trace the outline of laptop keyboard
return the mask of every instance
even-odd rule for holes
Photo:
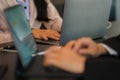
[[[38,43],[50,45],[59,45],[59,41],[51,39],[45,40],[36,39],[34,40]]]

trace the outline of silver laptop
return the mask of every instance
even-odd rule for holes
[[[88,36],[93,38],[94,39],[103,38],[105,35],[107,30],[108,22],[109,15],[111,6],[112,0],[65,0],[64,12],[63,19],[63,23],[61,35],[60,45],[62,45],[66,44],[69,40],[76,39],[77,39],[84,36]]]

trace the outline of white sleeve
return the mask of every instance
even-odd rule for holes
[[[118,55],[117,51],[116,51],[107,45],[106,44],[102,44],[105,49],[111,54],[109,55],[113,55],[118,56]]]

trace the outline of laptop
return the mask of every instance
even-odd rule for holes
[[[108,22],[110,11],[112,0],[65,0],[64,12],[63,17],[63,24],[61,34],[60,45],[64,45],[69,41],[75,39],[77,39],[84,36],[90,37],[96,40],[104,39],[104,37],[107,31]]]
[[[89,36],[93,38],[94,39],[101,37],[102,37],[105,35],[110,9],[111,4],[111,0],[65,0],[65,6],[64,11],[62,31],[61,34],[60,45],[65,45],[69,40],[76,39],[83,36]],[[47,76],[47,77],[54,76],[60,77],[67,76],[77,77],[82,75],[77,74],[73,74],[65,72],[59,73],[61,74],[54,72],[45,72],[42,65],[42,60],[38,53],[36,53],[37,50],[35,42],[31,33],[31,31],[30,26],[22,8],[20,5],[16,5],[18,6],[12,7],[10,8],[5,11],[6,17],[10,26],[10,27],[14,41],[16,47],[18,52],[19,52],[20,61],[22,65],[22,67],[26,70],[22,72],[24,72],[24,76],[33,76],[31,77],[38,76],[42,76],[40,77]],[[86,27],[87,29],[87,30],[85,29]],[[92,5],[94,4],[95,6]],[[35,62],[34,64],[32,63]]]
[[[49,38],[48,40],[36,39],[35,40],[39,45],[39,43],[42,44],[51,45],[55,45],[55,46],[59,45],[59,42],[61,41],[52,39]]]
[[[19,60],[17,60],[21,63],[16,62],[18,63],[18,65],[20,72],[16,72],[21,74],[20,75],[20,76],[30,78],[30,77],[34,78],[39,77],[39,78],[48,77],[52,77],[50,78],[57,77],[79,77],[82,75],[78,74],[74,74],[70,73],[60,70],[57,69],[52,67],[52,69],[50,69],[51,67],[46,69],[42,64],[43,60],[43,57],[41,52],[37,52],[37,50],[39,50],[36,46],[35,42],[33,38],[29,23],[29,21],[28,21],[24,12],[24,10],[22,6],[21,5],[17,5],[13,7],[11,7],[5,10],[5,12],[6,18],[10,28],[12,36],[13,36],[14,43],[16,48],[18,52],[19,58]]]

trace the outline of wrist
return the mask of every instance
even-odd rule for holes
[[[106,53],[107,52],[105,48],[103,47],[102,43],[99,43],[97,44],[98,48],[98,56]]]
[[[81,56],[80,61],[79,59],[80,65],[79,63],[79,68],[78,72],[75,73],[84,73],[85,71],[86,58],[86,57]]]

